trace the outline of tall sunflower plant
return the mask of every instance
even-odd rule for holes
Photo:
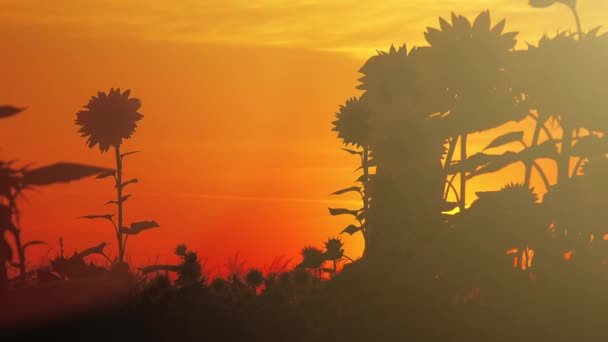
[[[112,225],[115,232],[118,248],[116,263],[123,264],[126,251],[126,247],[129,236],[135,235],[150,229],[159,227],[158,223],[153,220],[132,222],[128,227],[124,223],[124,203],[133,196],[124,192],[128,186],[139,182],[137,178],[125,180],[123,172],[123,164],[126,157],[142,151],[133,151],[125,152],[121,150],[122,143],[133,135],[137,127],[137,122],[144,117],[138,111],[141,106],[141,100],[130,96],[131,91],[127,90],[123,92],[119,89],[112,88],[108,93],[98,92],[97,96],[93,96],[82,110],[78,112],[75,122],[80,128],[79,132],[83,138],[87,138],[87,146],[92,149],[97,146],[102,154],[113,149],[115,160],[116,170],[103,173],[96,177],[100,179],[110,178],[114,179],[114,187],[116,191],[116,198],[107,202],[106,205],[116,205],[116,214],[100,214],[81,216],[86,219],[100,219],[109,221]]]

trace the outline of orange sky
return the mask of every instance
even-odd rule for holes
[[[339,150],[340,144],[330,130],[333,114],[346,98],[358,94],[354,89],[360,65],[379,48],[385,50],[393,43],[423,44],[422,34],[426,26],[437,26],[437,16],[448,17],[451,9],[470,16],[489,7],[495,19],[507,16],[507,29],[521,31],[523,39],[534,42],[541,33],[570,28],[573,22],[566,9],[556,6],[544,12],[527,8],[525,0],[429,1],[333,1],[330,5],[322,1],[215,1],[212,6],[206,1],[140,1],[0,0],[0,103],[29,107],[24,114],[1,122],[0,158],[45,164],[57,161],[73,161],[112,167],[112,156],[88,149],[76,132],[75,114],[97,91],[117,87],[132,89],[132,95],[141,98],[144,117],[134,138],[127,142],[122,150],[141,149],[145,152],[128,158],[125,167],[126,177],[137,177],[141,181],[131,189],[135,196],[126,203],[126,221],[156,219],[162,228],[145,232],[129,241],[128,254],[136,265],[174,260],[169,253],[176,244],[185,242],[200,253],[212,269],[221,267],[228,257],[238,252],[251,265],[264,266],[276,256],[297,257],[301,246],[320,245],[325,238],[336,235],[350,221],[346,218],[328,216],[327,206],[354,205],[328,195],[335,190],[350,185],[355,176],[355,159]],[[106,241],[113,243],[112,229],[105,224],[74,219],[80,215],[105,213],[110,209],[103,205],[113,194],[110,180],[87,180],[30,193],[23,207],[24,240],[48,240],[50,247],[34,247],[33,265],[58,252],[57,238],[64,237],[67,253]],[[584,28],[600,25],[608,10],[608,1],[580,1]],[[473,189],[521,179],[518,167],[502,175],[480,177]],[[355,256],[361,252],[360,237],[345,237],[347,254]]]

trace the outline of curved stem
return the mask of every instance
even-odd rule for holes
[[[567,125],[562,125],[562,145],[559,157],[558,158],[558,183],[561,183],[565,181],[569,178],[569,169],[572,145],[572,136],[573,130]]]
[[[369,189],[368,185],[369,179],[369,169],[368,165],[369,151],[369,146],[365,145],[363,149],[362,160],[363,172],[365,181],[363,184],[363,207],[367,216],[369,207]],[[362,231],[364,242],[364,246],[363,255],[365,255],[365,251],[367,242],[367,218],[366,221],[365,227]],[[363,226],[362,222],[359,223]]]
[[[466,171],[463,170],[461,173],[460,196],[460,211],[463,212],[465,208],[466,186]],[[461,135],[461,139],[460,148],[461,148],[460,159],[461,161],[465,161],[467,157],[466,153],[467,141],[467,135],[468,134],[464,133]]]
[[[585,159],[584,157],[580,157],[575,165],[575,166],[572,172],[571,177],[573,177],[577,175],[578,171],[582,164],[582,163]]]
[[[583,33],[580,18],[577,10],[574,5],[568,5],[568,6],[573,14],[576,23],[579,40],[582,39],[583,35]]]
[[[443,168],[443,177],[447,178],[447,177],[448,173],[448,168],[450,165],[453,158],[454,153],[458,138],[458,136],[454,136],[450,141],[447,156],[446,154],[446,159]],[[448,183],[448,187],[444,189],[444,195],[445,193],[444,201],[447,196],[448,196],[449,192],[449,185]]]
[[[537,171],[541,177],[547,191],[549,190],[550,186],[550,184],[547,177],[545,173],[536,161],[534,161],[533,164],[534,167]]]
[[[535,146],[538,144],[538,140],[540,135],[541,127],[545,124],[540,121],[540,114],[536,120],[536,124],[532,139],[531,146]],[[531,174],[533,165],[528,163],[527,165],[526,163],[525,177],[525,181],[524,183],[527,189],[530,187]]]
[[[460,198],[457,190],[453,184],[453,181],[457,175],[458,174],[454,174],[448,182],[448,186],[450,190],[451,188],[456,198],[456,202],[460,202]],[[445,192],[444,201],[448,201],[447,200],[449,194],[449,191],[447,191]]]
[[[115,146],[116,168],[116,180],[117,196],[118,216],[117,239],[119,251],[119,256],[118,261],[119,263],[123,262],[124,254],[123,243],[122,239],[123,231],[123,209],[122,192],[123,188],[122,183],[122,158],[120,152],[120,146]]]

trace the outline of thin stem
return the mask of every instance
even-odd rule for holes
[[[542,123],[540,119],[540,114],[536,120],[536,124],[532,139],[531,146],[535,146],[538,144],[538,140],[540,135],[540,132],[543,125],[544,127],[544,123]],[[524,185],[525,183],[526,188],[529,188],[531,179],[532,167],[533,166],[530,162],[526,164],[525,176],[525,180]]]
[[[460,196],[460,211],[463,212],[465,208],[466,186],[466,171],[463,170],[461,173]],[[466,151],[467,139],[467,135],[468,134],[464,133],[461,136],[461,144],[460,142],[461,152],[460,159],[461,161],[465,161],[467,157]]]
[[[368,213],[369,205],[369,190],[368,186],[369,178],[369,169],[368,165],[369,151],[369,146],[365,145],[363,149],[362,160],[363,171],[365,183],[364,181],[363,186],[363,207],[367,216]],[[365,255],[365,247],[367,243],[367,223],[368,221],[366,217],[366,222],[365,226],[362,230],[364,241],[364,246],[363,255]],[[360,222],[362,226],[364,225]]]
[[[119,252],[119,257],[118,262],[121,263],[123,262],[124,254],[123,244],[122,240],[123,230],[123,212],[122,189],[123,191],[122,182],[122,159],[120,153],[120,145],[115,146],[116,168],[117,168],[116,173],[117,202],[118,210],[118,218],[117,237]]]
[[[447,200],[449,193],[449,189],[452,189],[453,194],[454,193],[456,200],[456,202],[460,202],[460,198],[457,190],[453,184],[453,181],[457,175],[458,174],[453,174],[449,181],[448,182],[448,191],[445,192],[444,201],[448,201]]]
[[[533,162],[534,167],[540,175],[543,182],[547,191],[549,190],[550,186],[550,184],[547,177],[545,173],[542,169],[537,162]]]
[[[566,125],[562,125],[562,131],[563,129],[562,138],[562,145],[561,152],[558,158],[558,183],[565,182],[569,177],[569,169],[571,153],[572,143],[572,137],[573,129]]]
[[[25,252],[22,243],[20,235],[20,230],[18,227],[20,221],[19,212],[16,202],[16,197],[18,193],[18,189],[16,194],[10,196],[9,201],[9,209],[11,214],[15,219],[15,223],[11,222],[11,226],[9,230],[14,236],[19,262],[19,266],[20,276],[24,276],[26,272],[26,261]]]
[[[443,168],[443,173],[445,178],[447,178],[448,170],[449,167],[453,158],[454,153],[458,138],[458,136],[454,136],[450,141],[447,156],[446,154],[446,159]],[[447,198],[447,194],[449,193],[449,187],[445,188],[444,187],[445,198]]]
[[[574,5],[568,5],[568,6],[573,14],[573,16],[574,16],[577,28],[579,40],[582,39],[583,35],[581,23],[579,15],[577,10]]]
[[[571,177],[573,177],[577,175],[578,171],[582,164],[582,163],[585,159],[584,157],[580,157],[575,165],[575,166],[571,175]]]

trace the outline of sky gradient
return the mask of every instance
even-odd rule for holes
[[[328,196],[334,190],[350,186],[355,177],[355,159],[339,150],[340,144],[330,130],[334,112],[348,97],[355,96],[359,67],[378,50],[385,50],[392,44],[424,45],[423,32],[427,26],[437,26],[438,16],[449,17],[452,9],[472,19],[479,11],[490,9],[494,23],[506,16],[508,31],[520,31],[520,44],[537,41],[542,33],[573,28],[573,20],[565,7],[556,6],[544,11],[528,8],[526,0],[430,1],[292,1],[178,1],[92,0],[88,1],[0,0],[0,76],[0,103],[29,107],[22,115],[1,122],[0,159],[45,164],[61,160],[113,167],[112,155],[87,148],[74,123],[76,113],[99,90],[108,91],[112,86],[132,90],[132,96],[141,98],[143,118],[134,137],[124,144],[123,150],[144,150],[125,161],[125,178],[137,177],[141,181],[130,189],[134,195],[126,204],[126,221],[156,219],[162,228],[146,232],[130,240],[127,253],[135,265],[173,261],[171,249],[184,241],[208,261],[208,268],[220,270],[228,257],[238,252],[249,264],[262,267],[278,255],[297,260],[300,248],[307,245],[321,246],[324,239],[335,235],[350,222],[345,218],[328,216],[327,206],[357,206],[352,198]],[[113,196],[110,180],[88,180],[50,187],[28,195],[28,201],[23,203],[23,240],[45,240],[50,244],[32,253],[32,265],[58,254],[58,238],[63,236],[67,254],[106,241],[111,243],[107,250],[114,255],[112,229],[103,222],[81,221],[79,215],[107,213],[111,208],[102,205]],[[608,12],[608,1],[586,0],[579,5],[584,29],[601,25]],[[521,170],[514,166],[506,173],[481,177],[468,188],[472,191],[520,180]],[[344,237],[348,256],[361,254],[361,237]],[[484,144],[484,136],[472,137],[472,144]]]

